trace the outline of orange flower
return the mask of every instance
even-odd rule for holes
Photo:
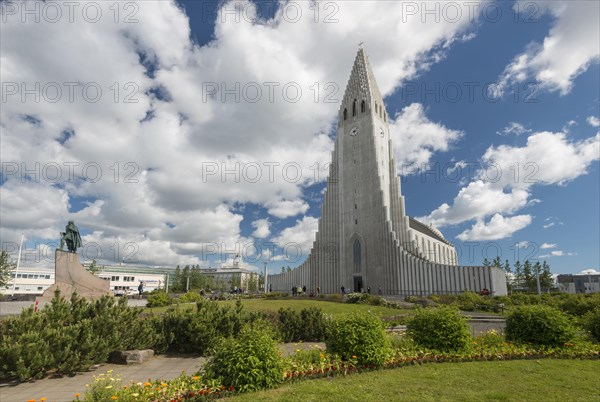
[[[80,393],[76,393],[74,396],[77,398],[78,398],[82,395]]]
[[[26,402],[36,402],[36,399],[30,399]]]
[[[145,382],[144,385],[146,387],[148,387],[152,385],[151,383],[147,382]]]
[[[353,359],[357,359],[357,356],[353,355],[352,358]]]
[[[196,380],[196,381],[200,379],[198,378],[200,377],[196,376],[191,377],[194,379],[192,380]]]
[[[117,396],[116,395],[112,395],[114,396],[111,396],[111,400],[117,400]]]
[[[48,399],[44,397],[43,397],[41,399],[40,397],[40,402],[44,402]]]

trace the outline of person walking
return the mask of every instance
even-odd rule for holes
[[[138,299],[141,299],[143,294],[144,286],[144,282],[142,281],[140,281],[140,283],[138,287],[138,293],[139,291]]]

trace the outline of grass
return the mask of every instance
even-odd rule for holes
[[[338,315],[351,312],[357,312],[370,311],[383,317],[391,317],[412,312],[412,310],[405,310],[386,307],[360,304],[354,304],[308,299],[279,299],[275,300],[261,299],[241,299],[244,309],[248,311],[267,311],[276,312],[281,308],[291,308],[297,310],[305,308],[314,307],[320,308],[325,314]],[[145,312],[157,314],[161,314],[165,312],[168,307],[156,307],[154,308],[147,308]],[[179,308],[186,309],[195,309],[195,303],[186,303],[178,305]],[[235,305],[235,301],[221,301],[220,303]]]
[[[242,395],[225,399],[233,401],[334,401],[338,400],[351,401],[585,401],[600,400],[600,391],[598,375],[600,371],[600,362],[596,360],[572,360],[542,359],[540,360],[528,360],[434,364],[375,371],[341,378],[301,381],[271,390]]]
[[[276,312],[281,308],[290,308],[295,310],[299,310],[305,308],[315,307],[321,309],[325,314],[338,315],[353,312],[361,312],[370,311],[383,317],[390,317],[411,312],[413,310],[403,310],[386,307],[361,304],[355,304],[327,301],[308,299],[280,299],[276,300],[258,299],[244,299],[242,301],[244,308],[249,311],[269,311]],[[227,301],[223,303],[235,304],[235,301]]]

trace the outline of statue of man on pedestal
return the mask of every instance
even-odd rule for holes
[[[73,221],[69,221],[66,227],[65,232],[61,232],[61,238],[60,249],[62,250],[65,243],[66,243],[68,251],[75,253],[77,252],[77,248],[82,247],[82,240],[78,229]]]

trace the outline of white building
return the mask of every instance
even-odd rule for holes
[[[16,283],[15,280],[15,273],[13,272],[8,284],[4,288],[0,288],[0,294],[9,295],[15,294],[16,295],[39,295],[41,294],[54,283],[55,279],[54,269],[42,268],[38,268],[20,267],[16,275]]]

